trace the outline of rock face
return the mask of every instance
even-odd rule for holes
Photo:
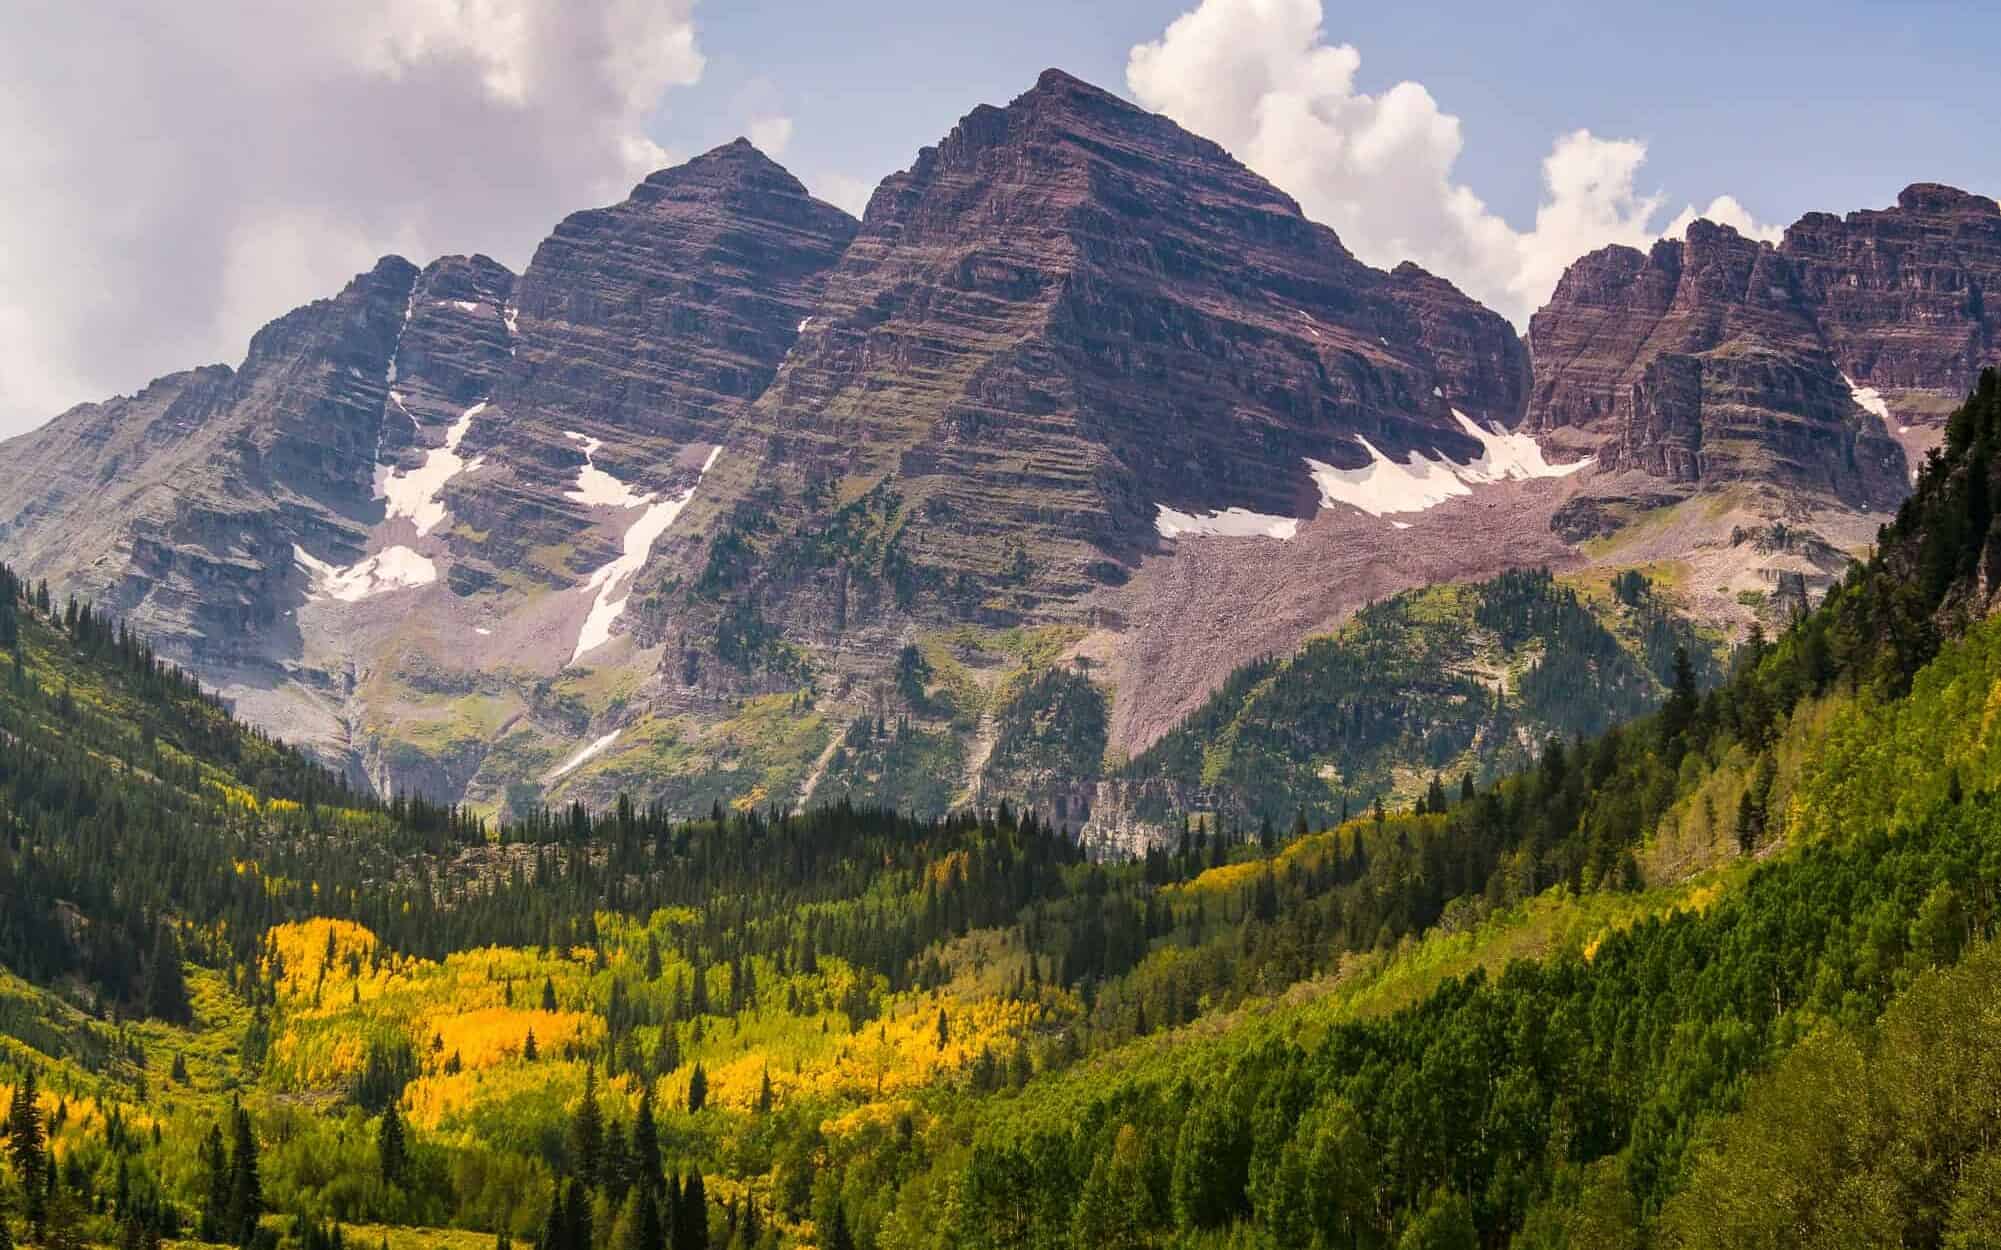
[[[645,180],[625,203],[576,215],[561,224],[520,279],[488,257],[445,257],[422,269],[390,256],[335,297],[292,312],[259,332],[239,370],[217,366],[161,379],[138,395],[74,409],[0,452],[22,470],[0,487],[0,551],[27,572],[94,599],[153,635],[166,655],[196,667],[250,718],[315,748],[383,790],[412,789],[457,799],[488,769],[495,732],[510,727],[534,748],[500,763],[494,788],[563,754],[588,713],[538,687],[570,658],[583,622],[620,580],[600,574],[658,502],[684,491],[776,369],[856,225],[742,140]],[[606,637],[623,636],[633,621],[606,613]],[[583,469],[608,474],[586,492]]]
[[[1397,459],[1416,451],[1468,462],[1481,452],[1450,411],[1511,425],[1520,418],[1527,373],[1523,348],[1504,320],[1414,266],[1389,274],[1364,266],[1288,198],[1209,142],[1056,70],[1006,108],[982,107],[880,188],[797,346],[749,418],[765,441],[759,482],[785,488],[744,519],[821,532],[829,512],[873,496],[897,547],[895,599],[913,617],[999,623],[1080,616],[1090,591],[1123,579],[1142,553],[1156,548],[1158,508],[1198,515],[1236,507],[1278,518],[1312,517],[1319,503],[1307,459],[1355,470],[1370,462],[1356,435]],[[838,620],[855,561],[833,559],[810,581],[788,580],[759,610]]]
[[[1698,220],[1683,241],[1661,240],[1646,254],[1624,247],[1606,248],[1573,264],[1531,326],[1537,373],[1527,421],[1531,428],[1592,438],[1607,473],[1633,471],[1683,490],[1746,483],[1807,492],[1869,508],[1892,508],[1906,489],[1904,459],[1888,428],[1858,402],[1820,331],[1811,293],[1799,266],[1780,250],[1744,238],[1728,228]]]
[[[1608,465],[1682,485],[1749,480],[1829,495],[1864,507],[1891,508],[1905,489],[1888,444],[1900,444],[1910,461],[1937,442],[1939,420],[1960,400],[1980,368],[2001,356],[1987,293],[2001,281],[2001,210],[1992,200],[1933,184],[1907,187],[1892,209],[1804,216],[1774,246],[1746,240],[1727,228],[1698,221],[1683,242],[1662,241],[1645,254],[1623,247],[1605,248],[1575,262],[1531,327],[1536,376],[1527,424],[1540,432],[1598,445]]]
[[[485,478],[453,493],[478,541],[459,544],[460,587],[485,589],[519,573],[554,589],[571,587],[617,549],[579,537],[594,524],[592,508],[548,486],[572,486],[585,459],[583,438],[601,444],[588,460],[638,493],[684,489],[710,449],[729,441],[746,406],[765,390],[858,224],[846,214],[811,197],[796,179],[742,139],[648,178],[622,204],[572,214],[538,247],[504,315],[513,332],[513,354],[491,391],[494,417],[469,432],[467,448],[489,460]],[[568,546],[573,550],[555,562],[532,555]]]
[[[1904,491],[1904,464],[1873,404],[1914,429],[1993,343],[1983,294],[2000,250],[1992,202],[1922,187],[1885,213],[1805,218],[1776,249],[1700,222],[1682,242],[1584,257],[1534,324],[1535,362],[1507,322],[1415,265],[1376,271],[1217,146],[1055,70],[1007,107],[981,107],[881,186],[858,224],[741,140],[645,179],[623,203],[566,218],[519,276],[478,255],[415,266],[396,257],[258,333],[240,369],[202,368],[67,414],[0,449],[0,557],[129,618],[263,726],[313,746],[373,785],[498,808],[634,793],[687,811],[834,796],[934,807],[1010,796],[1064,823],[1139,830],[1142,799],[1116,766],[1161,739],[1248,659],[1290,653],[1371,602],[1429,582],[1487,578],[1515,566],[1690,562],[1712,616],[1806,592]],[[1609,556],[1578,541],[1641,532],[1646,540]],[[1707,497],[1749,491],[1763,502],[1710,514]],[[1630,523],[1703,496],[1669,525]]]
[[[293,564],[291,544],[309,533],[352,543],[361,539],[387,391],[386,374],[418,273],[414,265],[389,257],[336,296],[289,313],[257,333],[239,370],[215,366],[162,379],[135,396],[76,408],[5,447],[11,473],[0,502],[0,544],[24,570],[87,594],[159,635],[168,653],[202,666],[230,665],[254,656],[259,635],[278,627]]]

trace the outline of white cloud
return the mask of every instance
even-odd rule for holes
[[[779,159],[790,141],[793,131],[793,122],[790,116],[763,116],[749,123],[748,137],[752,143],[767,156],[775,160]]]
[[[814,196],[838,207],[858,218],[862,216],[877,184],[875,181],[842,173],[823,173],[812,177],[809,188]]]
[[[1715,197],[1709,205],[1699,210],[1692,205],[1684,209],[1670,224],[1664,233],[1667,238],[1682,238],[1690,224],[1699,218],[1731,227],[1744,236],[1776,244],[1782,239],[1785,230],[1782,226],[1758,223],[1747,208],[1732,196],[1726,194]]]
[[[19,0],[0,46],[0,76],[9,104],[0,111],[0,145],[11,167],[0,183],[0,435],[30,426],[71,403],[134,389],[159,373],[210,361],[236,362],[256,327],[292,306],[333,292],[382,253],[396,250],[421,263],[443,252],[484,250],[518,269],[554,221],[580,205],[620,198],[639,177],[669,161],[643,128],[664,93],[702,75],[690,0],[257,0],[148,5]]]
[[[1137,101],[1214,140],[1300,201],[1308,215],[1331,226],[1360,258],[1383,267],[1409,258],[1452,281],[1520,324],[1547,298],[1566,265],[1588,250],[1614,242],[1644,247],[1661,233],[1652,225],[1665,206],[1663,196],[1641,192],[1636,180],[1647,151],[1640,140],[1601,138],[1581,129],[1558,138],[1542,164],[1543,198],[1531,229],[1517,231],[1452,175],[1464,143],[1459,118],[1443,111],[1423,85],[1406,81],[1374,95],[1355,89],[1360,52],[1325,37],[1320,0],[1206,0],[1173,22],[1160,39],[1131,49],[1127,83]],[[1721,196],[1704,212],[1757,237],[1775,237],[1731,197]],[[1697,213],[1692,207],[1669,228],[1677,235]]]

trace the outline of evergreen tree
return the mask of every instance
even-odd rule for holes
[[[48,1167],[45,1149],[45,1138],[34,1069],[25,1068],[13,1091],[7,1121],[8,1152],[15,1176],[24,1194],[26,1212],[30,1225],[40,1228],[46,1218],[45,1195],[54,1171]]]
[[[699,1169],[691,1169],[684,1180],[674,1226],[675,1233],[673,1250],[709,1250],[708,1206],[703,1178]]]
[[[569,1140],[570,1161],[578,1176],[588,1188],[602,1184],[604,1168],[605,1127],[602,1112],[597,1101],[595,1072],[593,1067],[587,1065],[584,1090],[576,1113],[571,1122]]]
[[[856,1250],[856,1244],[848,1222],[844,1205],[837,1193],[828,1204],[825,1233],[820,1240],[821,1250]]]
[[[182,967],[182,954],[178,940],[170,926],[163,923],[157,928],[150,966],[145,1011],[149,1017],[184,1026],[192,1022],[193,1016]]]
[[[380,1172],[385,1182],[398,1185],[407,1184],[410,1160],[405,1137],[405,1128],[396,1107],[393,1103],[383,1113],[377,1134],[377,1149]]]
[[[250,1246],[255,1239],[258,1221],[264,1210],[257,1143],[249,1115],[238,1102],[233,1109],[233,1135],[229,1166],[230,1184],[227,1217],[224,1232],[240,1246]]]
[[[690,1113],[700,1112],[706,1104],[707,1094],[707,1078],[703,1065],[698,1061],[692,1070],[688,1089],[687,1104]]]
[[[657,1190],[661,1184],[661,1158],[658,1132],[654,1113],[651,1085],[643,1088],[632,1135],[632,1155],[634,1180],[642,1189]]]
[[[225,1240],[230,1195],[231,1177],[225,1144],[219,1125],[211,1123],[198,1155],[205,1181],[203,1203],[200,1215],[200,1240],[211,1243]]]

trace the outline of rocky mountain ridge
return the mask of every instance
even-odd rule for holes
[[[1006,107],[983,106],[881,187],[857,224],[742,140],[645,179],[623,203],[566,218],[518,277],[485,257],[447,257],[421,269],[395,257],[257,335],[243,366],[174,374],[135,396],[74,409],[0,453],[25,470],[0,487],[0,556],[133,619],[261,725],[307,744],[370,785],[493,806],[604,797],[620,785],[678,808],[847,796],[927,807],[1008,796],[1081,820],[1099,771],[1149,748],[1249,659],[1290,653],[1370,602],[1434,582],[1487,579],[1514,567],[1650,567],[1664,596],[1722,626],[1749,620],[1832,575],[1902,494],[1909,437],[1959,367],[1991,356],[1983,288],[2001,253],[1992,202],[1921,185],[1883,213],[1805,217],[1776,249],[1699,222],[1682,241],[1583,257],[1531,326],[1535,360],[1507,322],[1415,265],[1375,271],[1219,147],[1056,70]],[[1103,723],[1080,737],[1059,724],[1080,708]]]

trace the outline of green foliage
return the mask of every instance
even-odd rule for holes
[[[1261,660],[1239,670],[1189,718],[1120,771],[1142,788],[1141,816],[1164,821],[1196,793],[1226,820],[1289,822],[1302,812],[1319,826],[1399,790],[1399,768],[1499,775],[1532,762],[1521,742],[1598,735],[1655,707],[1675,680],[1674,657],[1685,654],[1690,682],[1713,682],[1716,673],[1707,648],[1654,597],[1644,581],[1624,582],[1612,617],[1543,570],[1511,572],[1475,586],[1443,586],[1414,591],[1365,607],[1340,632],[1308,644],[1287,661]]]

